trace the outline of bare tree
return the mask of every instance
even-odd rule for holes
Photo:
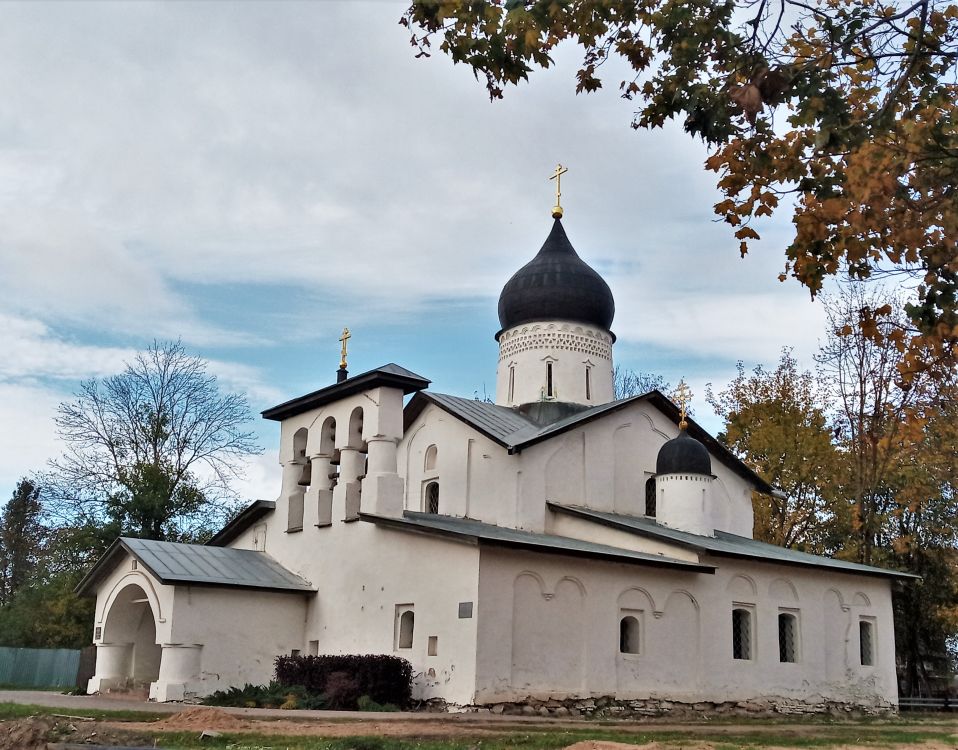
[[[231,483],[242,476],[243,459],[260,452],[253,433],[243,429],[252,416],[245,395],[222,392],[215,376],[208,373],[205,361],[187,353],[180,342],[156,343],[136,356],[119,375],[83,382],[73,401],[60,404],[55,424],[67,449],[61,458],[51,462],[49,475],[44,483],[56,514],[72,524],[113,525],[118,532],[160,539],[187,537],[225,515],[236,496]]]
[[[839,294],[824,299],[827,321],[826,338],[817,359],[832,389],[836,404],[835,437],[845,456],[842,493],[851,508],[850,527],[855,556],[863,563],[871,563],[874,549],[881,545],[884,521],[895,504],[895,493],[888,480],[907,436],[903,431],[917,407],[929,398],[929,373],[919,373],[908,379],[901,378],[906,362],[905,347],[902,343],[908,323],[902,302],[892,294],[880,288],[867,291],[862,284],[848,284]]]
[[[621,399],[644,394],[654,390],[658,390],[667,395],[672,389],[661,375],[651,373],[639,372],[616,365],[613,370],[613,391],[615,399]]]

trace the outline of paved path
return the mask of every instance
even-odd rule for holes
[[[230,713],[255,718],[311,719],[329,721],[434,721],[471,723],[480,720],[484,722],[527,723],[543,723],[542,716],[510,716],[489,714],[428,712],[377,712],[314,710],[296,710],[226,707],[221,709]],[[134,699],[99,695],[85,696],[66,695],[50,691],[20,690],[0,690],[0,703],[32,704],[63,709],[66,714],[72,709],[119,711],[140,711],[161,714],[173,714],[191,706],[180,703],[158,703]],[[547,723],[576,722],[572,719],[550,718]]]

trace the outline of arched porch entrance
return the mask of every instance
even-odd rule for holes
[[[90,693],[120,688],[133,689],[146,687],[158,679],[162,652],[161,646],[156,643],[156,624],[155,615],[145,591],[140,585],[130,583],[117,594],[104,618],[102,641],[97,644],[96,672],[88,687]]]

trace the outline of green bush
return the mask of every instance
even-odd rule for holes
[[[324,696],[310,692],[301,686],[286,686],[272,680],[267,686],[247,684],[241,688],[232,687],[224,691],[217,691],[203,699],[204,705],[258,708],[321,709],[328,707]]]
[[[304,686],[310,692],[325,695],[329,708],[356,709],[360,696],[366,696],[376,704],[406,707],[411,703],[411,689],[412,667],[407,660],[391,655],[334,655],[312,656],[297,655],[276,657],[276,679],[280,684]]]

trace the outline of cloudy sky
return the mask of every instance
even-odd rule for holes
[[[703,170],[706,149],[674,127],[652,133],[630,129],[632,106],[615,95],[621,68],[606,67],[607,90],[586,97],[574,95],[575,48],[560,50],[555,66],[493,104],[469,71],[441,56],[417,60],[399,21],[403,2],[352,2],[1,3],[0,12],[0,499],[8,498],[19,476],[38,470],[59,451],[52,415],[82,379],[114,373],[132,353],[156,339],[181,338],[191,351],[205,357],[226,387],[246,391],[256,411],[330,383],[338,363],[338,336],[345,324],[352,330],[350,369],[354,374],[392,360],[433,380],[433,389],[463,395],[495,391],[497,296],[507,278],[535,254],[550,229],[551,172],[558,161],[570,167],[563,184],[564,226],[574,246],[608,281],[616,297],[617,363],[691,383],[700,422],[718,428],[703,399],[705,383],[725,384],[738,361],[773,364],[784,344],[808,367],[821,329],[821,310],[796,283],[778,283],[789,224],[784,215],[766,224],[761,247],[741,261],[729,229],[713,220],[714,175]],[[279,491],[276,424],[256,422],[266,453],[250,464],[244,496],[272,499]]]

